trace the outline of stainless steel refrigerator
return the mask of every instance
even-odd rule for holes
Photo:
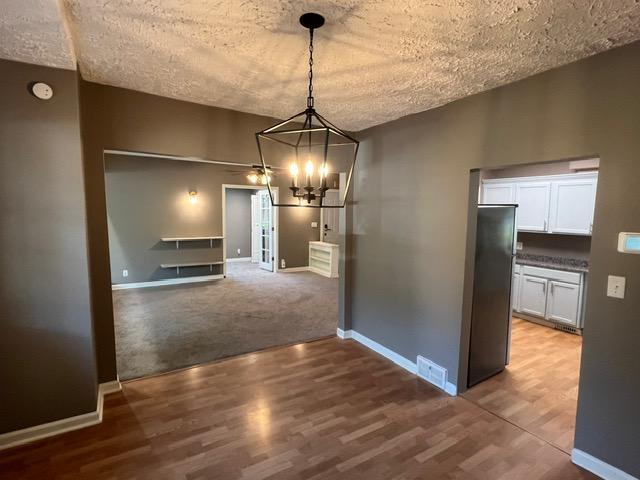
[[[468,373],[468,387],[472,386],[504,370],[508,362],[511,322],[511,291],[515,249],[515,227],[516,205],[478,205],[472,313]]]

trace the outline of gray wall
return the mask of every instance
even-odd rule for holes
[[[251,257],[251,196],[255,194],[253,190],[237,189],[227,189],[226,194],[226,242],[227,258],[242,258]],[[308,258],[300,260],[308,264]],[[280,252],[282,256],[286,256],[286,252]],[[237,248],[241,250],[240,254],[237,253]]]
[[[275,119],[170,99],[119,88],[82,81],[80,85],[80,95],[86,190],[87,197],[90,273],[99,381],[104,382],[116,379],[115,347],[111,290],[111,280],[103,153],[104,149],[112,149],[169,154],[253,164],[258,161],[254,134],[274,123]],[[298,258],[306,258],[308,249],[306,241],[318,239],[318,229],[309,225],[319,217],[318,209],[291,209],[291,215],[280,214],[280,230],[306,223],[307,227],[298,230],[305,242],[281,235],[279,248]],[[292,263],[287,258],[287,267],[295,267]]]
[[[413,361],[419,353],[448,368],[451,381],[463,379],[468,345],[464,330],[468,325],[468,310],[463,318],[463,293],[468,298],[473,290],[464,288],[471,169],[597,156],[601,159],[592,249],[575,446],[635,476],[640,476],[637,447],[640,412],[636,405],[640,387],[640,364],[637,359],[640,330],[640,257],[616,253],[616,240],[618,231],[640,231],[640,198],[636,181],[640,175],[640,136],[637,129],[640,116],[640,42],[441,107],[361,132],[363,143],[355,180],[352,237],[351,327]],[[623,301],[606,297],[607,274],[627,276],[627,296]]]
[[[84,184],[83,180],[77,80],[76,73],[0,60],[0,235],[0,386],[0,433],[7,432],[96,410],[96,367],[91,317],[87,257]],[[36,80],[51,84],[55,93],[50,101],[40,101],[28,93],[27,84]]]

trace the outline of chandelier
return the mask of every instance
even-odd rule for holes
[[[313,93],[314,31],[324,25],[324,17],[316,13],[305,13],[300,18],[300,24],[309,30],[309,53],[308,94],[306,102],[306,109],[279,123],[257,133],[256,140],[263,169],[267,172],[269,167],[288,171],[290,181],[286,181],[286,176],[279,176],[279,180],[272,180],[271,176],[266,175],[266,182],[273,205],[285,207],[344,208],[358,150],[359,142],[327,120],[315,110]],[[274,197],[273,190],[283,187],[289,190],[289,195],[281,195]],[[285,177],[285,183],[280,184],[283,177]],[[278,197],[278,203],[273,200]]]

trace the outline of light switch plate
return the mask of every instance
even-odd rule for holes
[[[122,274],[123,277],[128,277],[128,269],[123,269]]]
[[[626,278],[624,277],[609,275],[608,277],[607,292],[607,296],[615,298],[623,299],[624,298],[626,282]]]
[[[311,223],[311,227],[313,228],[317,228],[318,226],[318,222],[314,222],[316,221],[312,222]]]

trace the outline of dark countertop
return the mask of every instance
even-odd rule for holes
[[[549,268],[566,271],[581,273],[588,273],[589,267],[588,260],[563,257],[559,257],[542,255],[517,253],[516,258],[516,264],[528,266],[532,266],[545,268]]]

